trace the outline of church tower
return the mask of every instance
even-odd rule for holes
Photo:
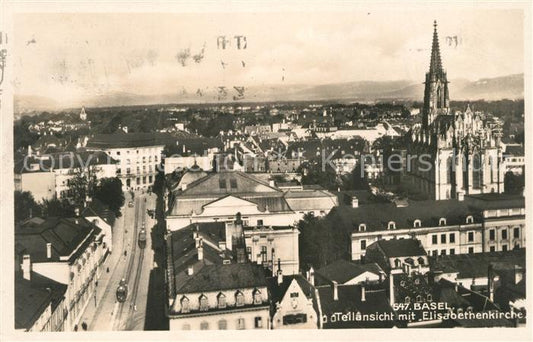
[[[449,102],[448,83],[446,73],[442,67],[437,30],[437,24],[435,20],[432,46],[430,66],[429,70],[426,74],[423,111],[422,128],[427,131],[428,128],[439,114],[449,114]]]
[[[80,115],[79,115],[81,120],[85,121],[87,119],[87,115],[85,111],[85,109],[83,106],[80,113]]]

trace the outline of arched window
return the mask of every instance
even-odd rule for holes
[[[254,302],[255,305],[262,304],[262,300],[261,291],[260,291],[257,289],[256,289],[253,294],[253,298]]]
[[[421,226],[421,220],[417,219],[415,219],[413,224],[414,228],[422,227]]]
[[[422,296],[421,295],[417,295],[416,297],[416,301],[419,302],[423,301],[422,300]]]
[[[366,231],[366,224],[362,223],[359,225],[359,231]]]
[[[225,308],[226,306],[226,297],[223,293],[219,293],[219,295],[217,297],[217,304],[218,308]]]
[[[208,309],[208,300],[206,296],[202,294],[199,298],[199,307],[200,311],[207,311]]]
[[[388,229],[396,229],[396,226],[394,221],[390,221],[388,224]]]
[[[469,224],[474,223],[474,219],[472,215],[470,215],[466,217],[466,223]]]
[[[440,218],[439,221],[439,225],[441,226],[446,225],[446,218]]]
[[[188,313],[190,310],[189,303],[189,299],[187,297],[183,297],[181,300],[181,312],[184,313]]]
[[[235,298],[236,306],[243,306],[244,304],[244,296],[242,292],[241,291],[237,291],[235,295]]]

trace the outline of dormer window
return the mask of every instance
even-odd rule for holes
[[[200,311],[207,311],[208,309],[208,300],[206,296],[202,294],[199,298],[199,307]]]
[[[415,219],[413,224],[414,228],[418,228],[421,227],[421,220],[417,219]]]
[[[410,302],[410,297],[408,296],[406,296],[404,302],[407,304],[411,303]]]
[[[474,223],[474,219],[472,215],[470,215],[466,217],[466,222],[467,224],[471,224]]]
[[[260,291],[256,289],[253,294],[254,304],[255,305],[262,304],[262,300],[261,291]]]
[[[390,221],[388,224],[388,228],[389,230],[392,229],[396,229],[396,226],[394,221]]]
[[[242,292],[241,291],[237,291],[235,297],[236,306],[244,306],[244,296]]]
[[[189,303],[189,299],[187,297],[183,297],[181,300],[181,312],[184,313],[188,313],[190,310]]]
[[[425,261],[423,257],[419,257],[417,260],[419,265],[424,265],[425,263]]]
[[[442,226],[446,225],[446,218],[440,218],[439,221],[439,225]]]
[[[359,225],[359,231],[362,232],[366,231],[366,224],[362,223]]]
[[[416,297],[416,301],[419,302],[423,301],[422,300],[422,296],[421,295],[417,295]]]
[[[217,298],[217,305],[219,309],[221,309],[226,307],[226,297],[223,293],[219,293],[218,297]]]
[[[431,294],[427,294],[427,301],[432,301],[432,295]]]

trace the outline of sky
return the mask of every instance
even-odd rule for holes
[[[313,85],[343,82],[406,80],[422,82],[429,65],[433,20],[437,20],[443,64],[448,73],[448,78],[475,80],[524,72],[523,12],[519,10],[450,9],[431,10],[427,8],[412,10],[355,10],[324,12],[211,13],[129,13],[117,14],[95,13],[34,13],[17,14],[14,21],[13,82],[15,94],[43,96],[58,101],[83,101],[83,98],[118,92],[146,95],[168,94],[183,91],[205,91],[221,86],[254,86],[284,84]],[[230,43],[224,50],[216,44],[218,36],[226,36]],[[246,36],[246,44],[238,49],[236,36]]]

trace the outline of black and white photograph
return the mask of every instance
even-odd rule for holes
[[[2,335],[16,342],[32,338],[80,340],[130,338],[177,340],[214,339],[351,340],[368,336],[390,340],[418,332],[435,340],[456,336],[486,336],[487,340],[516,336],[516,342],[532,335],[526,296],[528,227],[526,173],[530,139],[525,135],[531,116],[531,2],[389,2],[385,3],[355,2],[238,2],[31,2],[0,2],[0,103],[2,131]]]

